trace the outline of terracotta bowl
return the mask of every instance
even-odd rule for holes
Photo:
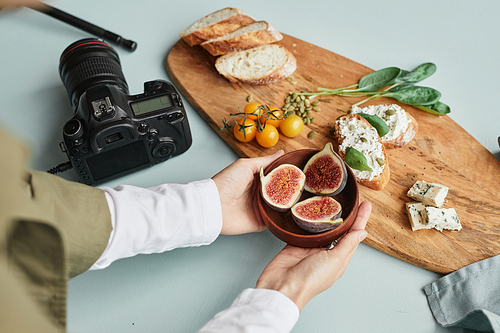
[[[294,221],[290,211],[284,212],[279,212],[269,207],[262,198],[260,193],[261,189],[259,184],[258,202],[260,213],[264,222],[270,231],[279,239],[289,244],[300,247],[305,247],[309,248],[327,246],[336,240],[347,232],[353,223],[357,214],[359,202],[359,194],[357,182],[350,168],[346,165],[348,176],[347,182],[345,188],[337,195],[332,197],[342,205],[342,217],[344,220],[341,225],[331,230],[316,234],[310,233],[298,227]],[[292,164],[303,169],[308,160],[319,150],[313,149],[303,149],[293,151],[282,156],[276,160],[263,171],[265,175],[278,166],[282,164]],[[302,195],[300,201],[308,198],[314,195],[304,190]]]

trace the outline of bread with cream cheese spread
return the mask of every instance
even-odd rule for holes
[[[387,149],[397,148],[402,147],[409,143],[415,136],[418,130],[418,124],[414,117],[413,117],[406,111],[397,104],[388,105],[382,104],[377,105],[372,105],[362,108],[356,106],[352,108],[352,114],[363,113],[378,116],[384,120],[391,130],[380,139]]]
[[[362,171],[351,168],[356,178],[358,183],[374,190],[383,190],[390,180],[390,170],[388,157],[384,146],[381,141],[375,128],[369,122],[359,115],[355,114],[348,114],[336,120],[335,125],[335,138],[339,145],[339,154],[344,160],[348,146],[354,148],[363,154],[366,159],[368,166],[374,171]]]

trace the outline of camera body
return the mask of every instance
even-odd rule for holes
[[[112,53],[110,46],[97,39],[87,39],[71,44],[61,58],[60,73],[74,107],[75,114],[63,127],[63,148],[81,182],[90,185],[94,185],[129,174],[167,160],[172,157],[184,153],[191,145],[192,139],[187,117],[181,98],[173,85],[165,80],[157,80],[144,83],[144,93],[136,95],[129,95],[127,86],[119,65],[117,54]],[[83,53],[83,59],[74,53],[75,49],[79,53]]]

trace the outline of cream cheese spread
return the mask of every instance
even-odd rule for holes
[[[374,172],[351,169],[357,178],[371,180],[382,173],[386,161],[384,155],[382,148],[376,129],[371,126],[360,125],[358,120],[348,117],[337,120],[339,123],[339,134],[342,138],[342,143],[338,148],[345,154],[347,148],[352,147],[361,152],[365,156],[367,163]]]
[[[407,116],[406,111],[396,104],[388,105],[372,105],[362,108],[355,106],[352,109],[352,114],[363,113],[372,115],[376,115],[383,119],[389,127],[390,131],[380,139],[384,142],[394,140],[407,130],[411,120]]]

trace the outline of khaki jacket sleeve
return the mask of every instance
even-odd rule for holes
[[[98,259],[106,247],[112,230],[110,213],[103,191],[80,184],[66,181],[56,176],[41,172],[26,169],[28,154],[25,146],[0,128],[0,307],[0,332],[48,332],[65,331],[66,321],[66,280],[85,271]]]
[[[86,271],[100,256],[107,246],[112,229],[110,211],[105,196],[104,191],[85,185],[65,180],[61,178],[44,172],[34,171],[28,171],[26,182],[26,190],[32,201],[38,208],[44,210],[48,220],[55,224],[61,233],[69,266],[69,277],[71,278]]]

